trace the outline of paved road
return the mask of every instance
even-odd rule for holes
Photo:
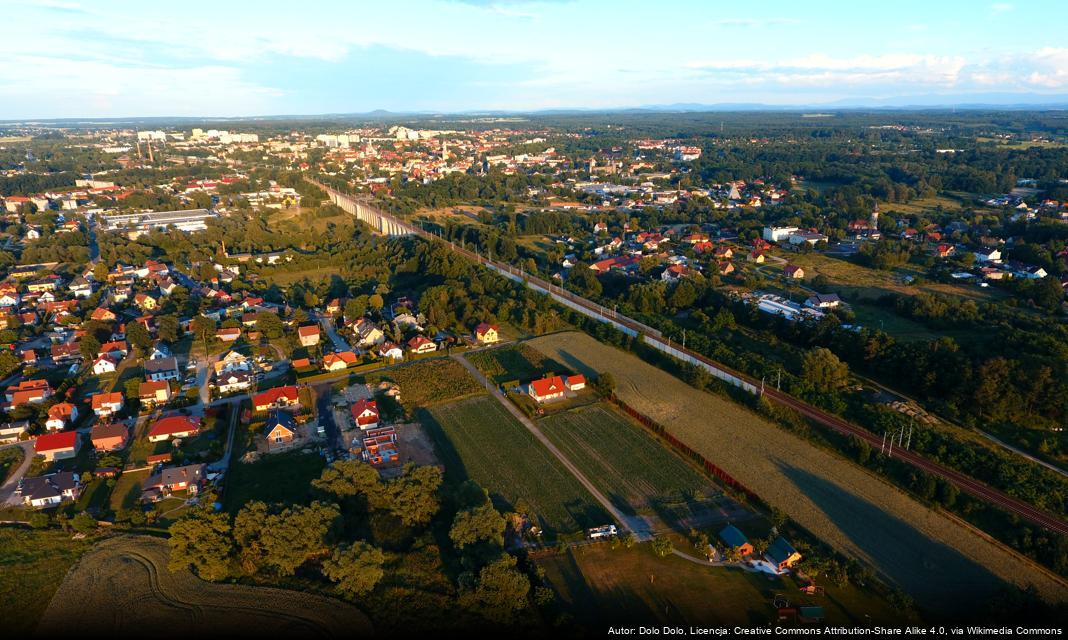
[[[6,445],[0,448],[5,448],[18,447],[22,448],[24,455],[21,463],[4,484],[0,488],[0,506],[9,502],[13,505],[22,504],[15,498],[14,494],[19,482],[31,466],[34,456],[34,445],[33,441],[26,441],[21,443]]]
[[[609,513],[626,529],[632,533],[639,542],[653,539],[653,528],[645,519],[638,516],[627,516],[617,509],[579,470],[540,430],[537,426],[510,401],[506,398],[502,392],[460,354],[452,354],[453,358],[460,363],[478,380],[483,384],[486,388],[538,441],[542,443]]]
[[[318,321],[333,343],[335,350],[340,352],[347,351],[352,351],[352,347],[338,334],[334,325],[334,320],[329,316],[318,313]]]

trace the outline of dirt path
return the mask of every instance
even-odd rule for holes
[[[501,393],[498,387],[491,382],[476,368],[458,353],[451,356],[463,365],[476,379],[480,381],[493,396],[547,449],[620,524],[634,535],[637,541],[645,541],[652,538],[652,526],[641,516],[627,516],[617,509],[608,498],[601,493],[579,470],[538,428],[535,424]]]

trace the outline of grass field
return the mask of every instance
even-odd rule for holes
[[[1060,601],[1068,596],[1059,580],[1023,565],[1003,547],[990,542],[946,516],[926,508],[877,477],[831,453],[815,447],[734,402],[694,389],[633,355],[600,343],[585,334],[571,332],[548,335],[529,342],[533,347],[562,362],[588,374],[609,370],[617,381],[616,394],[633,407],[666,427],[673,435],[709,459],[809,531],[842,552],[868,562],[884,578],[910,592],[922,607],[947,611],[963,611],[980,599],[994,595],[1007,581],[1022,585],[1033,583],[1044,597]]]
[[[151,474],[150,468],[138,471],[126,472],[122,473],[116,481],[110,496],[110,508],[116,512],[121,509],[133,509],[138,507],[142,493],[141,485]]]
[[[513,509],[520,499],[528,504],[549,536],[555,533],[573,533],[586,528],[612,522],[611,518],[566,469],[494,398],[485,395],[434,407],[421,414],[422,423],[433,439],[445,464],[450,481],[473,480],[490,491],[498,508]]]
[[[371,623],[360,610],[345,602],[297,591],[203,582],[188,571],[170,572],[167,567],[168,549],[165,542],[156,538],[121,536],[104,540],[83,556],[59,587],[44,613],[38,631],[45,636],[68,635],[74,620],[79,635],[121,637],[143,634],[146,629],[163,630],[167,636],[190,635],[209,629],[227,635],[260,635],[349,637],[371,635]]]
[[[771,603],[777,594],[785,594],[793,605],[811,604],[824,607],[828,624],[905,623],[909,618],[895,611],[879,595],[854,587],[838,588],[829,585],[824,596],[803,596],[792,578],[772,578],[739,570],[702,566],[675,556],[657,558],[647,544],[628,549],[612,549],[605,544],[573,548],[566,553],[542,557],[537,560],[566,610],[586,625],[611,624],[667,624],[684,627],[701,624],[735,624],[755,626],[776,622],[776,612]]]
[[[319,477],[325,465],[325,459],[316,453],[305,453],[301,451],[292,451],[283,453],[268,455],[255,462],[250,463],[234,462],[228,474],[223,501],[226,511],[235,512],[250,501],[257,500],[267,502],[304,503],[309,499],[311,491],[310,481]]]
[[[5,482],[10,473],[16,469],[22,463],[24,456],[23,448],[16,446],[0,450],[0,484]]]
[[[70,535],[57,530],[31,530],[5,527],[0,529],[0,601],[4,606],[4,615],[0,617],[0,627],[8,637],[28,636],[36,627],[38,621],[69,569],[90,546],[90,542],[83,540],[72,540]]]
[[[402,404],[410,411],[420,407],[425,407],[483,392],[483,388],[464,368],[461,364],[450,358],[437,358],[430,360],[420,361],[381,372],[371,373],[366,376],[366,381],[372,385],[384,380],[392,381],[400,386]]]
[[[567,373],[567,368],[524,344],[473,352],[465,356],[476,368],[488,378],[498,384],[509,381],[517,380],[523,382],[542,377],[547,373],[560,374]]]
[[[538,421],[539,428],[616,506],[626,513],[655,516],[667,524],[683,524],[691,519],[708,524],[716,518],[720,501],[726,506],[728,499],[696,468],[667,449],[661,442],[625,417],[608,407],[595,405],[550,416]]]

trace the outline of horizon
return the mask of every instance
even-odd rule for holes
[[[9,121],[72,119],[311,117],[386,112],[402,115],[629,110],[633,109],[692,110],[840,108],[1042,108],[1068,105],[1068,52],[1052,30],[1027,29],[1038,21],[1052,25],[1068,17],[1068,7],[1055,2],[898,4],[891,7],[798,7],[771,1],[759,11],[681,0],[654,7],[645,5],[551,0],[424,0],[402,7],[362,3],[358,8],[327,2],[303,7],[299,15],[281,11],[281,3],[216,5],[194,0],[182,12],[121,2],[80,3],[74,0],[5,0],[13,35],[0,46],[10,63],[0,70],[0,120]]]

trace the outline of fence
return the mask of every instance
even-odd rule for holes
[[[614,393],[609,396],[610,401],[646,428],[659,437],[667,441],[671,446],[684,455],[698,463],[706,472],[719,480],[729,487],[746,495],[750,500],[759,501],[759,496],[733,477],[671,434],[660,424],[636,410],[620,399]]]

